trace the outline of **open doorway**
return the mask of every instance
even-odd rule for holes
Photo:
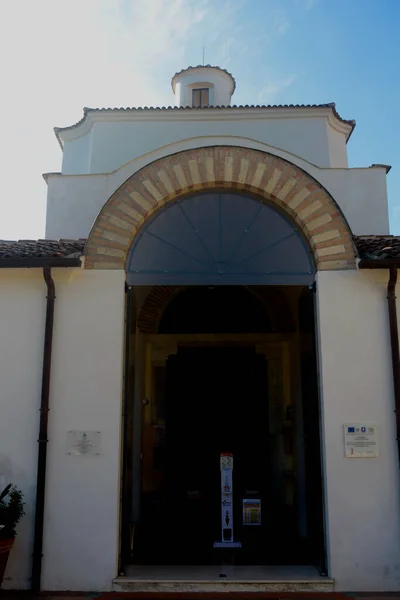
[[[191,286],[177,288],[160,310],[155,331],[145,335],[145,401],[142,428],[141,510],[135,529],[130,559],[132,563],[153,565],[212,564],[219,560],[213,546],[221,535],[221,521],[219,456],[221,452],[232,452],[234,459],[233,483],[234,525],[235,537],[242,545],[235,558],[237,565],[276,565],[313,564],[324,570],[324,552],[318,394],[314,333],[313,292],[306,286]],[[251,527],[243,521],[243,511],[245,500],[257,500],[262,512]]]

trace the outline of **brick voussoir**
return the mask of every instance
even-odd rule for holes
[[[280,192],[289,179],[294,178],[295,170],[291,164],[289,163],[285,163],[283,169],[282,174],[274,189],[274,192],[273,192],[276,197],[279,197]]]
[[[300,214],[306,209],[312,205],[316,202],[320,202],[322,207],[326,206],[330,207],[331,205],[329,199],[323,191],[319,189],[315,189],[296,207],[295,211]],[[305,185],[303,189],[307,187]]]
[[[106,269],[124,269],[124,260],[113,257],[108,256],[96,255],[94,258],[93,269],[99,269],[103,268]]]
[[[179,288],[176,286],[155,286],[146,298],[138,316],[138,327],[143,332],[156,333],[158,320],[162,310]]]
[[[120,207],[116,208],[113,214],[120,219],[124,220],[129,223],[131,224],[133,230],[135,230],[139,225],[142,220],[143,216],[140,214],[137,215],[137,219],[136,220],[132,217],[119,209],[119,208]]]
[[[283,202],[285,206],[289,204],[301,191],[301,190],[305,188],[305,181],[300,177],[298,173],[295,173],[290,175],[286,182],[280,189],[276,194],[279,199]]]
[[[201,153],[200,160],[199,160],[197,165],[201,184],[205,186],[208,180],[206,169],[206,156],[204,150]]]
[[[350,264],[355,264],[355,254],[349,251],[347,251],[342,253],[338,253],[328,254],[321,256],[316,255],[317,265],[321,262],[325,262],[329,260],[339,261],[339,260],[348,262]]]
[[[325,197],[318,194],[311,194],[307,199],[308,202],[304,203],[303,207],[300,210],[300,206],[296,209],[299,215],[309,206],[318,200],[322,205],[314,212],[308,215],[303,218],[305,224],[306,224],[325,214],[329,214],[332,220],[337,217],[338,214],[335,208]]]
[[[256,159],[249,162],[245,181],[244,182],[247,186],[252,187],[252,183],[257,167],[259,163],[258,157],[256,157]]]
[[[100,232],[96,234],[97,236],[102,237],[102,232],[107,231],[114,232],[123,235],[127,235],[127,230],[119,227],[114,223],[110,220],[114,215],[112,214],[108,220],[104,217],[100,217],[98,222],[97,227],[101,227],[101,234]]]
[[[273,159],[272,157],[267,155],[264,159],[265,169],[261,178],[259,185],[260,190],[264,190],[272,174],[273,170]]]
[[[157,205],[157,201],[152,194],[148,191],[143,182],[141,182],[138,190],[137,190],[140,195],[153,207]]]
[[[239,151],[238,151],[234,153],[233,158],[233,180],[238,183],[239,183],[239,176],[241,168],[241,162],[243,157],[241,152]]]
[[[346,261],[336,261],[332,259],[332,260],[325,261],[321,261],[319,265],[319,270],[322,271],[353,270],[355,268],[354,264],[350,263]]]
[[[343,235],[336,236],[338,230],[333,228],[330,230],[327,228],[325,232],[327,234],[331,232],[332,236],[328,236],[328,239],[322,239],[324,240],[317,239],[316,241],[315,236],[310,237],[310,242],[312,249],[314,253],[318,253],[319,250],[327,247],[331,247],[343,245],[348,253],[355,254],[355,247],[353,241],[350,237]],[[336,237],[333,237],[334,233]],[[319,236],[322,234],[318,234]]]
[[[339,230],[342,234],[346,233],[350,233],[342,217],[338,216],[340,217],[335,217],[330,221],[329,226],[323,225],[321,227],[315,228],[312,232],[313,235],[318,235],[323,233],[328,230],[326,229]],[[350,239],[352,234],[349,234]]]
[[[175,194],[179,194],[180,186],[178,179],[173,168],[173,163],[168,163],[170,164],[160,166],[166,173],[169,179],[170,180]]]
[[[315,242],[314,247],[316,250],[332,246],[337,246],[342,245],[350,250],[353,247],[352,240],[342,236],[334,238],[333,238],[329,240],[320,242]]]
[[[105,238],[97,234],[97,235],[90,238],[89,239],[86,245],[87,249],[97,248],[99,245],[113,247],[121,250],[126,249],[125,243],[123,244],[115,240]],[[103,234],[106,232],[104,230]]]
[[[108,222],[106,226],[105,225],[101,234],[97,234],[100,238],[101,239],[110,239],[112,238],[106,236],[106,233],[113,234],[126,238],[126,237],[130,238],[130,234],[128,230],[124,229],[123,229],[112,223]]]

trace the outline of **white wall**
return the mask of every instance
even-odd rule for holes
[[[40,270],[8,270],[0,270],[0,312],[2,316],[0,320],[0,379],[1,383],[0,404],[0,486],[1,490],[10,482],[20,487],[24,494],[26,503],[26,514],[18,528],[16,541],[10,557],[3,586],[10,588],[28,588],[31,574],[31,560],[33,539],[34,507],[36,488],[39,412],[40,403],[46,296],[46,287]]]
[[[348,162],[346,142],[346,138],[345,134],[336,130],[328,123],[327,126],[327,136],[329,152],[330,162],[330,166],[334,168],[348,168]]]
[[[217,111],[218,119],[206,119],[209,109],[201,113],[201,118],[188,118],[186,112],[171,112],[166,120],[158,118],[154,112],[133,121],[127,119],[110,122],[102,121],[95,122],[88,133],[76,139],[65,142],[62,169],[63,174],[73,174],[82,173],[87,164],[87,157],[82,158],[82,147],[91,148],[88,173],[108,173],[117,169],[136,158],[166,145],[201,136],[236,136],[254,139],[262,143],[277,147],[294,154],[320,167],[331,166],[327,136],[326,117],[321,115],[310,118],[268,118],[267,112],[264,118],[245,118],[243,113]]]
[[[343,211],[354,234],[389,234],[389,222],[386,183],[386,173],[384,168],[348,169],[324,169],[318,168],[294,155],[268,145],[262,144],[248,138],[227,136],[223,137],[211,136],[196,138],[164,147],[142,156],[110,174],[85,175],[79,176],[52,174],[48,176],[48,199],[46,221],[46,238],[50,239],[87,237],[95,219],[107,200],[117,188],[133,174],[148,164],[162,157],[192,148],[216,145],[235,145],[272,153],[299,166],[321,183],[331,194]]]
[[[389,217],[387,191],[386,174],[385,168],[355,168],[351,169],[327,169],[316,171],[316,178],[331,194],[342,210],[354,235],[368,234],[381,235],[389,234]]]
[[[120,476],[120,439],[124,322],[124,271],[86,271],[82,269],[68,270],[52,269],[56,285],[56,296],[50,402],[42,583],[44,590],[110,590],[117,571],[119,523]],[[38,420],[40,397],[46,290],[40,269],[30,270],[0,270],[0,309],[5,317],[0,320],[1,346],[0,374],[2,386],[0,418],[0,482],[7,483],[10,479],[21,487],[27,498],[27,516],[23,519],[6,574],[5,588],[29,588],[31,562],[36,475]],[[67,431],[86,430],[101,431],[101,455],[93,457],[79,457],[67,455]]]
[[[322,398],[323,444],[327,519],[329,574],[336,580],[336,591],[397,591],[400,585],[400,491],[386,295],[387,276],[366,271],[320,272],[317,277],[317,309]],[[43,588],[49,590],[109,590],[117,570],[120,464],[120,435],[123,355],[124,275],[123,271],[85,271],[81,269],[55,271],[56,301],[49,424],[48,462],[44,535]],[[0,481],[4,484],[11,480],[23,489],[27,502],[27,515],[22,522],[6,575],[5,588],[28,588],[31,564],[33,513],[36,475],[38,418],[40,394],[46,290],[40,270],[1,270],[0,275],[0,309],[6,318],[0,319],[1,347],[0,374],[2,385],[0,412]],[[379,459],[348,459],[344,458],[343,427],[344,423],[364,420],[377,423],[379,439]],[[70,430],[101,430],[101,455],[96,457],[74,457],[66,454],[66,434]]]
[[[58,283],[51,387],[51,408],[49,424],[49,437],[48,484],[46,498],[44,552],[43,590],[109,590],[117,573],[120,483],[120,440],[124,323],[124,287],[125,273],[121,271],[85,271],[81,269],[70,283]],[[101,431],[101,455],[94,457],[79,457],[66,455],[66,439],[68,430]]]
[[[48,176],[47,182],[48,186],[46,217],[46,238],[51,239],[71,238],[69,239],[86,238],[97,216],[109,197],[107,185],[107,175],[86,176],[82,175],[70,176],[62,176],[58,174],[53,174]]]
[[[76,139],[74,142],[74,147],[72,153],[69,148],[65,148],[63,152],[62,165],[62,170],[67,173],[82,174],[90,172],[90,165],[92,146],[92,135],[86,135]]]
[[[320,272],[317,278],[317,294],[323,421],[327,510],[329,574],[336,580],[336,591],[394,591],[400,589],[400,506],[399,467],[397,451],[386,293],[386,278],[379,284],[371,272],[362,271]],[[379,459],[348,459],[344,458],[343,425],[347,422],[365,421],[375,422],[378,426],[379,446]]]

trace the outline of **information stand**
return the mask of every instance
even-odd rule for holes
[[[240,542],[234,541],[233,499],[233,480],[232,476],[233,470],[233,455],[230,453],[221,453],[220,458],[221,488],[221,541],[216,541],[214,544],[214,548],[241,548],[242,546]]]

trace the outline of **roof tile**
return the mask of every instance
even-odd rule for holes
[[[61,139],[59,135],[61,132],[71,130],[80,126],[86,119],[88,112],[127,112],[134,111],[138,112],[147,111],[191,111],[224,110],[235,110],[258,109],[272,110],[275,109],[310,109],[331,108],[336,118],[343,123],[351,126],[352,129],[348,137],[348,140],[356,125],[355,120],[347,120],[342,118],[337,111],[335,102],[320,104],[297,104],[275,105],[231,105],[211,106],[195,107],[189,106],[135,107],[107,107],[97,108],[83,107],[83,117],[79,121],[72,125],[63,127],[54,127],[54,131],[61,146],[62,146]]]
[[[33,258],[69,258],[79,256],[83,253],[84,247],[86,240],[82,239],[68,240],[70,239],[52,240],[22,240],[16,241],[0,240],[0,259]]]
[[[362,236],[355,236],[355,242],[360,258],[371,259],[400,259],[400,236],[386,235],[366,235]]]
[[[70,257],[83,255],[86,239],[75,239],[45,240],[44,239],[34,240],[22,240],[16,241],[4,240],[0,240],[0,259],[31,258]],[[366,235],[362,236],[354,236],[354,241],[360,258],[377,259],[391,259],[396,258],[400,259],[400,236],[386,235]]]

